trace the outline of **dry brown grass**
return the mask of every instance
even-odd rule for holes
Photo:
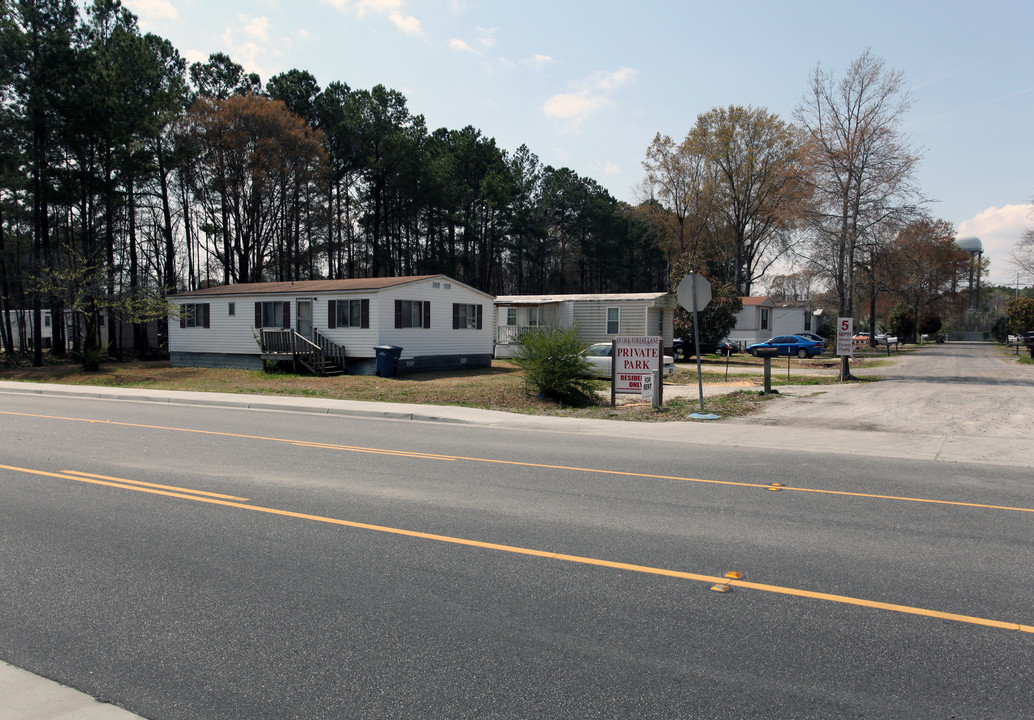
[[[371,376],[348,375],[324,378],[293,374],[229,369],[175,368],[162,361],[109,362],[93,373],[83,372],[78,364],[51,362],[36,368],[23,365],[0,365],[0,380],[227,393],[314,397],[333,399],[462,406],[520,413],[641,421],[663,421],[684,420],[688,414],[700,410],[696,403],[676,398],[668,400],[662,408],[656,410],[647,402],[623,402],[615,407],[610,407],[606,381],[600,381],[601,398],[598,405],[584,408],[563,407],[551,400],[538,397],[525,386],[522,372],[509,361],[497,360],[487,369],[410,374],[388,379]],[[706,399],[706,410],[726,417],[751,413],[765,398],[754,392],[734,392],[726,396]],[[681,370],[676,382],[690,383],[689,370]]]

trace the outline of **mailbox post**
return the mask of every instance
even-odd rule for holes
[[[754,351],[756,357],[760,357],[764,359],[764,392],[767,394],[771,393],[771,358],[778,356],[778,348],[774,347],[757,347]]]

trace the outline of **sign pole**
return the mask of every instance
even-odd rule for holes
[[[719,419],[718,415],[705,413],[702,380],[702,363],[700,355],[699,311],[703,309],[712,301],[712,291],[710,283],[706,278],[690,271],[680,282],[676,291],[677,298],[680,306],[687,310],[692,312],[694,332],[694,344],[696,355],[700,409],[700,413],[692,413],[689,417],[693,419]]]
[[[694,340],[696,355],[696,361],[698,373],[698,384],[700,408],[700,413],[704,414],[704,400],[702,384],[702,365],[700,355],[699,332],[699,317],[697,303],[697,293],[693,292],[692,306],[694,334]],[[694,278],[691,282],[695,285],[696,281],[695,272],[691,272],[689,276]]]
[[[611,357],[611,406],[615,408],[616,402],[616,393],[617,375],[616,371],[617,363],[617,341],[612,338]]]
[[[653,407],[656,409],[663,406],[663,380],[664,358],[663,335],[658,338],[658,370],[655,371],[655,383],[657,390],[655,394]]]

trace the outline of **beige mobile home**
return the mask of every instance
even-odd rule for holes
[[[576,326],[582,339],[587,343],[608,341],[619,335],[632,336],[659,336],[663,338],[665,352],[671,353],[673,345],[673,317],[677,302],[672,294],[663,292],[631,293],[560,295],[522,295],[502,296],[495,298],[495,357],[509,357],[520,334],[537,326],[569,327]]]

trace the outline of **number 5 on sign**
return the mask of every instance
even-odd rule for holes
[[[854,346],[853,339],[853,318],[838,318],[836,354],[840,356],[853,356],[853,350]]]

